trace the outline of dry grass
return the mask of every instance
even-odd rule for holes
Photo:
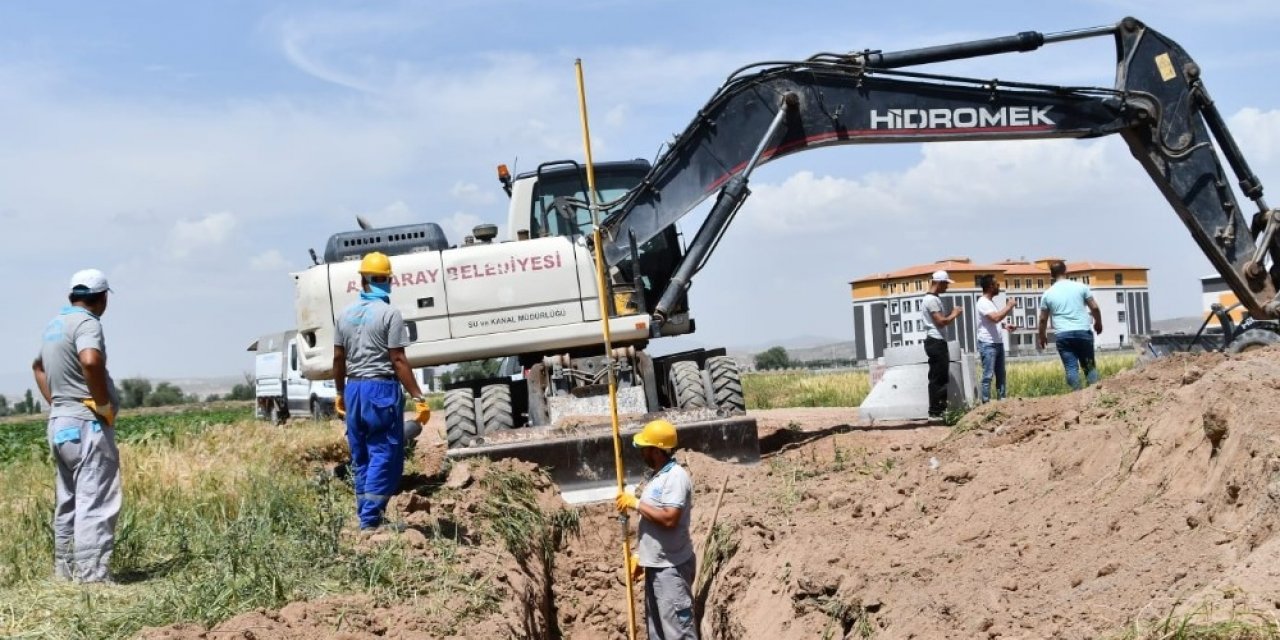
[[[0,536],[0,637],[61,638],[125,638],[143,627],[188,622],[210,625],[245,611],[335,593],[364,592],[381,601],[415,598],[431,607],[463,593],[480,594],[455,612],[460,620],[497,605],[488,582],[469,575],[456,559],[456,542],[435,538],[426,554],[411,552],[399,545],[359,546],[350,532],[355,510],[350,485],[331,478],[318,463],[346,459],[345,439],[340,424],[296,421],[284,429],[244,419],[195,431],[172,425],[172,438],[120,434],[125,495],[112,567],[122,585],[108,588],[68,584],[51,580],[52,469],[47,458],[31,456],[0,464],[0,520],[8,531],[26,531],[35,535]]]

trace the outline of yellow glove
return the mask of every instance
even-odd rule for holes
[[[420,424],[425,426],[428,422],[431,415],[431,411],[427,401],[423,398],[420,397],[415,399],[415,407],[416,415],[414,420]]]
[[[633,553],[629,557],[627,563],[627,573],[631,581],[634,582],[638,581],[644,576],[644,567],[640,566],[638,555]]]
[[[629,509],[636,509],[638,505],[638,499],[635,495],[620,491],[617,496],[616,501],[617,508],[620,513],[624,513]]]
[[[92,398],[86,398],[81,402],[87,407],[109,427],[114,427],[117,411],[114,405],[109,402],[101,408],[96,404]]]
[[[339,418],[345,418],[346,412],[343,397],[341,394],[337,394],[335,402],[335,412]]]

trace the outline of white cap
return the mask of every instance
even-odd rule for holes
[[[77,272],[71,277],[70,286],[72,292],[95,294],[110,290],[106,276],[100,270],[94,269],[86,269]]]
[[[938,270],[933,273],[932,277],[932,281],[937,282],[941,282],[954,283],[954,281],[950,278],[948,273],[944,270]]]

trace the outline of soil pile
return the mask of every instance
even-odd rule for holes
[[[1274,612],[1280,605],[1280,541],[1274,536],[1280,503],[1280,407],[1272,401],[1280,387],[1280,350],[1268,349],[1231,357],[1211,354],[1162,359],[1066,397],[995,402],[972,411],[956,428],[870,428],[831,423],[809,409],[771,435],[761,429],[769,456],[757,467],[732,466],[696,454],[682,455],[695,481],[694,538],[702,561],[704,638],[1098,638],[1141,621],[1202,608]],[[329,598],[241,616],[209,630],[187,626],[148,631],[150,638],[311,637],[337,638],[522,637],[625,638],[626,611],[616,515],[608,504],[566,512],[545,480],[527,466],[474,464],[443,489],[443,480],[395,498],[411,530],[368,540],[367,545],[407,541],[426,555],[436,548],[417,539],[426,532],[461,531],[456,563],[494,587],[500,606],[462,624],[450,619],[449,604],[377,603],[357,597]],[[727,478],[715,537],[707,538],[718,492]],[[510,503],[511,528],[504,535],[494,508]],[[525,500],[493,501],[499,488]],[[502,485],[489,480],[497,468]]]

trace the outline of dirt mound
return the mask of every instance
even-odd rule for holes
[[[796,424],[774,416],[790,432],[761,465],[750,467],[726,464],[695,454],[682,456],[695,481],[694,535],[703,574],[703,629],[709,638],[1095,638],[1120,631],[1133,622],[1204,607],[1272,611],[1280,607],[1280,543],[1274,535],[1280,502],[1280,407],[1269,401],[1280,388],[1280,350],[1269,349],[1232,357],[1208,354],[1159,360],[1072,395],[1032,400],[1009,400],[979,407],[954,429],[857,427],[807,414]],[[366,543],[411,539],[417,530],[465,530],[455,559],[496,588],[502,605],[474,619],[448,622],[448,608],[412,603],[377,603],[356,597],[331,598],[246,614],[208,631],[188,626],[148,631],[153,638],[230,637],[538,637],[625,638],[626,603],[620,570],[619,524],[609,504],[566,511],[543,476],[521,465],[502,463],[454,470],[453,487],[398,496],[396,506],[414,529]],[[723,481],[727,480],[716,536],[708,538],[713,508]]]

